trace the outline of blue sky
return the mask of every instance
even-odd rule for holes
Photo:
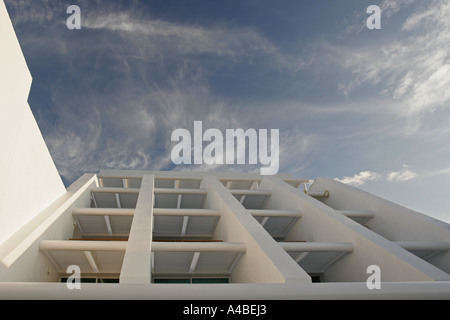
[[[399,0],[363,1],[359,0],[213,1],[105,1],[5,0],[33,78],[29,103],[63,180],[67,185],[86,172],[95,172],[103,168],[121,169],[255,171],[260,169],[247,165],[201,165],[178,168],[171,163],[170,154],[174,144],[170,139],[172,131],[177,128],[193,129],[193,120],[202,120],[204,128],[280,129],[280,172],[288,172],[299,178],[331,177],[355,186],[410,208],[450,222],[450,2],[443,0]],[[366,25],[368,5],[378,5],[381,9],[381,30],[369,30]],[[69,30],[66,25],[68,5],[79,5],[81,12],[81,30]]]

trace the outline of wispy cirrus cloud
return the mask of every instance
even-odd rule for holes
[[[102,13],[94,17],[88,17],[83,20],[85,28],[97,30],[107,30],[118,33],[122,33],[126,37],[138,39],[145,37],[148,39],[148,45],[155,50],[163,50],[176,55],[201,54],[215,54],[213,55],[235,58],[242,58],[248,56],[259,55],[263,54],[276,55],[278,50],[271,42],[254,29],[223,25],[214,25],[210,27],[178,23],[154,19],[141,19],[134,17],[132,13],[122,12],[115,12],[113,13]]]
[[[252,63],[253,59],[264,59],[266,67],[277,69],[288,61],[272,42],[254,28],[221,23],[205,26],[151,18],[144,10],[143,2],[135,1],[125,4],[100,1],[79,1],[82,17],[82,29],[74,32],[69,31],[65,25],[67,17],[65,4],[55,0],[8,2],[17,27],[38,25],[41,32],[20,35],[24,49],[34,60],[46,55],[53,57],[51,61],[40,61],[39,65],[51,72],[58,68],[62,77],[55,79],[40,80],[39,85],[49,98],[44,105],[33,104],[38,121],[60,173],[70,182],[84,172],[106,167],[121,169],[147,169],[162,170],[170,167],[170,132],[179,127],[190,128],[195,120],[203,120],[208,127],[225,128],[249,128],[251,118],[241,117],[237,106],[239,100],[218,98],[210,87],[208,77],[210,73],[225,66],[229,69],[235,65]],[[41,116],[40,107],[53,113],[53,117]]]
[[[389,18],[401,10],[406,8],[415,2],[417,0],[383,0],[378,3],[372,3],[379,6],[383,17],[382,22],[385,18]],[[356,34],[360,33],[366,29],[366,21],[369,16],[365,10],[360,10],[366,8],[369,4],[365,6],[358,7],[359,10],[354,12],[352,19],[348,21],[345,29],[346,33],[351,34]]]
[[[205,128],[231,129],[266,128],[280,129],[280,170],[301,177],[312,178],[323,175],[335,177],[341,172],[352,173],[338,180],[351,184],[371,188],[405,182],[411,188],[421,178],[431,177],[446,184],[449,133],[447,120],[450,113],[449,79],[450,67],[449,25],[450,5],[444,0],[381,0],[377,2],[382,11],[382,29],[370,31],[366,28],[367,4],[348,0],[330,3],[293,1],[281,4],[273,2],[236,1],[229,7],[229,1],[162,2],[135,0],[76,0],[81,10],[81,30],[68,30],[66,26],[68,2],[56,0],[5,0],[34,80],[30,100],[30,105],[60,172],[69,183],[83,173],[95,171],[101,168],[171,170],[238,170],[259,172],[259,166],[208,166],[175,167],[171,162],[171,132],[178,127],[192,130],[193,120],[202,120]],[[396,170],[398,163],[409,163],[412,167],[401,167]],[[364,171],[359,168],[379,168]]]
[[[372,96],[381,99],[389,99],[392,103],[389,112],[406,120],[404,133],[415,134],[420,127],[422,115],[450,107],[450,24],[448,18],[450,14],[450,3],[446,1],[436,0],[418,4],[413,0],[403,1],[383,1],[380,5],[382,12],[382,29],[371,33],[366,31],[363,35],[364,28],[360,20],[356,25],[360,27],[358,31],[360,40],[351,45],[335,44],[327,43],[322,47],[327,51],[334,52],[333,60],[342,67],[342,76],[338,85],[338,91],[350,100],[355,99],[362,89],[369,93],[365,98]]]

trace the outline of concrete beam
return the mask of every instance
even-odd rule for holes
[[[152,232],[153,209],[154,187],[154,175],[144,175],[137,201],[136,207],[128,241],[128,245],[125,253],[119,281],[122,284],[145,284],[151,283],[151,254]]]

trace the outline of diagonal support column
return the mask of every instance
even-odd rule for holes
[[[136,284],[138,283],[142,284],[151,283],[151,253],[152,231],[153,206],[154,190],[154,175],[144,175],[142,181],[131,228],[120,276],[120,283]]]
[[[220,221],[215,233],[217,237],[227,242],[238,242],[245,243],[246,250],[239,259],[238,263],[233,262],[230,269],[233,282],[244,283],[310,283],[312,278],[302,269],[295,262],[289,255],[269,234],[251,214],[235,197],[236,194],[243,195],[257,194],[262,195],[270,195],[270,192],[263,190],[251,190],[227,189],[215,176],[206,176],[202,182],[202,187],[208,191],[208,195],[206,199],[205,208],[218,210],[221,212]]]

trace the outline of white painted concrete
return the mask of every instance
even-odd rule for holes
[[[450,299],[450,229],[449,225],[328,179],[317,178],[310,190],[320,195],[326,190],[330,196],[319,201],[281,180],[286,179],[296,183],[289,174],[265,177],[249,173],[209,173],[102,170],[99,176],[120,177],[120,183],[108,188],[102,188],[96,175],[84,175],[66,190],[51,157],[27,102],[32,80],[3,1],[0,1],[0,24],[2,47],[0,54],[0,75],[9,75],[0,77],[0,145],[2,152],[0,159],[0,263],[0,299],[277,299]],[[152,243],[154,194],[167,191],[171,193],[206,194],[204,205],[196,214],[189,209],[160,208],[155,210],[159,215],[178,216],[189,213],[197,218],[205,214],[220,217],[212,238],[223,242]],[[152,253],[170,252],[179,250],[194,252],[189,272],[194,272],[201,253],[220,253],[237,252],[239,259],[229,270],[232,284],[168,285],[151,283]],[[78,230],[73,213],[92,214],[133,217],[128,241],[68,241]],[[69,290],[65,284],[56,283],[64,270],[45,257],[45,251],[50,250],[64,250],[61,256],[78,250],[93,274],[120,272],[120,284],[83,284],[81,290]],[[292,227],[283,242],[277,242],[254,217],[264,212],[247,209],[235,198],[236,194],[269,196],[265,214],[293,216],[299,218]],[[324,278],[329,283],[313,284],[310,277],[286,251],[324,252],[328,250],[341,251],[346,254],[326,270]],[[135,209],[91,209],[91,191],[103,192],[139,193]],[[373,264],[381,267],[382,290],[370,290],[365,283],[367,267]],[[94,251],[120,251],[124,256],[114,256],[117,269],[102,268]],[[406,250],[430,250],[443,251],[426,261]],[[155,177],[164,180],[175,179],[173,189],[155,188]],[[232,185],[228,180],[233,180],[235,185],[242,182],[254,184],[252,190],[226,189]],[[200,189],[176,189],[188,179],[200,184]],[[370,230],[350,218],[363,211]],[[127,187],[127,178],[142,178],[141,186]]]
[[[283,283],[287,282],[306,283],[312,282],[309,275],[296,265],[294,261],[289,257],[285,251],[281,250],[276,242],[238,201],[231,194],[214,176],[206,176],[202,184],[208,191],[208,197],[205,204],[206,208],[219,209],[222,213],[220,220],[216,229],[215,238],[227,241],[234,241],[246,243],[247,247],[246,253],[241,258],[232,275],[232,281],[238,283]]]
[[[268,205],[268,209],[276,208],[283,210],[301,210],[303,216],[291,229],[286,239],[291,241],[328,242],[350,242],[354,244],[354,249],[352,253],[345,256],[333,265],[325,274],[325,281],[353,282],[364,281],[367,277],[366,268],[371,265],[378,265],[383,270],[383,281],[413,281],[450,280],[450,275],[442,271],[380,236],[332,209],[319,201],[307,195],[301,190],[295,188],[274,177],[266,177],[261,184],[261,187],[272,191],[272,195]]]
[[[450,242],[450,225],[444,222],[418,212],[414,211],[353,187],[328,178],[317,178],[309,190],[321,193],[328,189],[329,197],[322,200],[325,205],[337,210],[370,210],[373,214],[373,218],[369,219],[365,224],[370,230],[392,242]],[[429,260],[431,264],[450,274],[450,249],[445,252],[433,257]]]
[[[151,254],[152,232],[153,209],[154,175],[144,175],[143,178],[133,220],[120,276],[120,284],[138,283],[143,284],[151,282]]]
[[[0,31],[1,37],[0,68],[0,147],[2,151],[0,158],[0,209],[0,245],[34,217],[50,205],[65,193],[65,188],[41,134],[27,101],[32,79],[4,3],[0,0]]]
[[[40,240],[58,240],[71,238],[74,232],[75,226],[75,222],[72,213],[72,207],[88,207],[90,203],[90,187],[97,184],[97,179],[95,175],[85,174],[67,188],[67,192],[55,202],[44,210],[21,228],[12,236],[5,241],[0,248],[0,281],[57,281],[58,276],[52,266],[39,249]]]
[[[294,283],[278,284],[188,284],[153,284],[149,285],[103,284],[82,283],[80,290],[69,290],[65,284],[59,283],[15,283],[0,283],[0,300],[30,299],[59,300],[99,300],[118,299],[125,300],[129,299],[138,300],[216,300],[239,301],[252,300],[256,301],[271,300],[322,300],[326,299],[341,300],[375,300],[379,299],[388,300],[421,300],[425,299],[434,300],[450,300],[450,282],[392,282],[382,283],[380,290],[369,290],[365,283],[315,283],[298,285]]]

